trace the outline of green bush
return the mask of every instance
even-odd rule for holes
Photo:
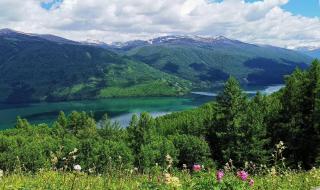
[[[208,144],[204,139],[197,137],[189,135],[176,135],[169,138],[173,141],[174,145],[178,151],[178,158],[179,162],[178,164],[181,168],[183,164],[185,164],[189,167],[192,167],[193,164],[199,164],[207,166],[212,166],[212,161],[210,158],[211,154],[210,153],[210,149]]]

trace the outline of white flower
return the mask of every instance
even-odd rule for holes
[[[74,165],[74,170],[78,172],[82,171],[81,170],[81,166],[79,165]]]
[[[89,171],[89,173],[94,173],[95,169],[93,168],[91,168],[87,171]]]
[[[4,173],[3,170],[0,169],[0,178],[3,177]]]

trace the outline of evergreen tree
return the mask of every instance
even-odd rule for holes
[[[243,158],[245,157],[243,150],[245,147],[246,129],[244,128],[246,119],[246,109],[248,105],[248,101],[246,96],[242,91],[239,84],[234,77],[230,77],[226,83],[223,92],[218,95],[217,100],[217,113],[210,129],[211,131],[209,138],[211,145],[213,153],[214,158],[220,162],[220,163],[224,163],[231,159],[235,160],[237,164],[238,163],[244,162]]]
[[[278,117],[277,116],[272,124],[271,122],[271,133],[273,137],[273,144],[280,140],[284,141],[288,148],[287,154],[288,160],[293,163],[302,162],[302,166],[305,168],[310,168],[315,164],[319,149],[320,140],[319,129],[319,109],[320,87],[320,63],[316,59],[307,71],[296,70],[293,74],[286,79],[286,86],[280,99],[282,108]]]
[[[247,161],[252,161],[262,163],[267,161],[267,152],[265,148],[267,142],[266,129],[266,121],[267,103],[266,98],[259,93],[250,102],[241,89],[239,84],[232,76],[226,83],[223,91],[217,98],[217,113],[213,120],[214,120],[211,124],[209,140],[211,143],[213,157],[221,163],[221,164],[226,162],[230,159],[234,160],[235,164],[240,165]]]
[[[136,165],[141,166],[141,157],[140,159],[141,154],[141,150],[142,146],[150,142],[151,138],[152,132],[155,132],[154,127],[155,129],[155,122],[153,118],[152,118],[150,114],[143,112],[145,113],[141,113],[139,120],[136,115],[133,115],[132,119],[128,128],[128,138],[130,146],[132,149],[135,156],[136,154]]]

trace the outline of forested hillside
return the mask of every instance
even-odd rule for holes
[[[241,84],[250,85],[262,85],[281,84],[285,75],[289,74],[297,67],[303,69],[307,68],[311,58],[298,52],[271,46],[264,46],[249,44],[221,37],[217,38],[184,37],[180,36],[174,37],[163,37],[154,39],[150,42],[142,41],[129,42],[116,47],[106,45],[100,46],[96,44],[81,43],[50,35],[27,34],[6,29],[0,31],[0,103],[15,103],[43,101],[57,101],[116,97],[149,96],[176,96],[183,95],[195,89],[210,90],[214,87],[221,86],[230,75],[234,76]]]
[[[258,85],[262,85],[279,84],[283,83],[283,76],[287,75],[293,72],[295,68],[305,69],[312,60],[311,58],[301,53],[290,50],[272,46],[252,44],[230,39],[223,37],[209,38],[190,36],[167,36],[153,39],[147,42],[143,43],[141,41],[124,44],[119,48],[114,48],[138,60],[142,61],[155,68],[170,74],[178,76],[185,79],[190,80],[197,84],[201,84],[203,88],[211,88],[214,86],[221,85],[230,75],[235,77],[241,84]]]
[[[157,70],[141,62],[134,61],[127,57],[123,57],[105,49],[99,48],[61,39],[57,37],[31,35],[3,29],[0,33],[0,102],[12,103],[16,103],[36,101],[55,101],[79,99],[85,99],[126,96],[152,96],[169,95],[174,96],[186,93],[189,89],[191,83],[176,77]],[[160,89],[151,91],[150,89]]]

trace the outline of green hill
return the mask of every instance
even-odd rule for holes
[[[110,51],[96,47],[73,43],[56,42],[45,39],[35,35],[30,35],[7,30],[0,32],[0,102],[13,103],[17,103],[35,101],[54,101],[80,99],[102,98],[107,97],[132,96],[147,96],[170,95],[177,95],[185,93],[190,85],[188,82],[155,69],[141,62],[132,60],[128,58],[120,56]],[[162,90],[153,91],[149,88],[157,88]]]
[[[208,89],[219,86],[231,75],[236,77],[243,85],[267,85],[283,83],[283,77],[293,71],[296,67],[307,68],[312,58],[298,52],[271,46],[265,46],[249,44],[221,37],[215,38],[207,38],[187,36],[171,36],[156,38],[149,41],[143,41],[139,40],[125,43],[117,43],[117,45],[81,43],[50,35],[27,34],[3,28],[0,32],[0,102],[11,103],[16,103],[36,101],[54,101],[129,96],[175,96],[184,94],[193,89]]]
[[[201,83],[203,87],[211,87],[220,84],[227,79],[230,75],[234,76],[243,84],[267,85],[283,83],[283,76],[291,73],[297,67],[306,68],[312,59],[304,54],[294,51],[276,47],[249,44],[234,40],[231,40],[223,37],[215,38],[209,38],[178,36],[157,38],[143,44],[139,43],[138,45],[130,44],[120,48],[124,53],[136,59],[144,62],[155,68],[170,74],[178,76],[185,79],[190,80],[197,84]]]

